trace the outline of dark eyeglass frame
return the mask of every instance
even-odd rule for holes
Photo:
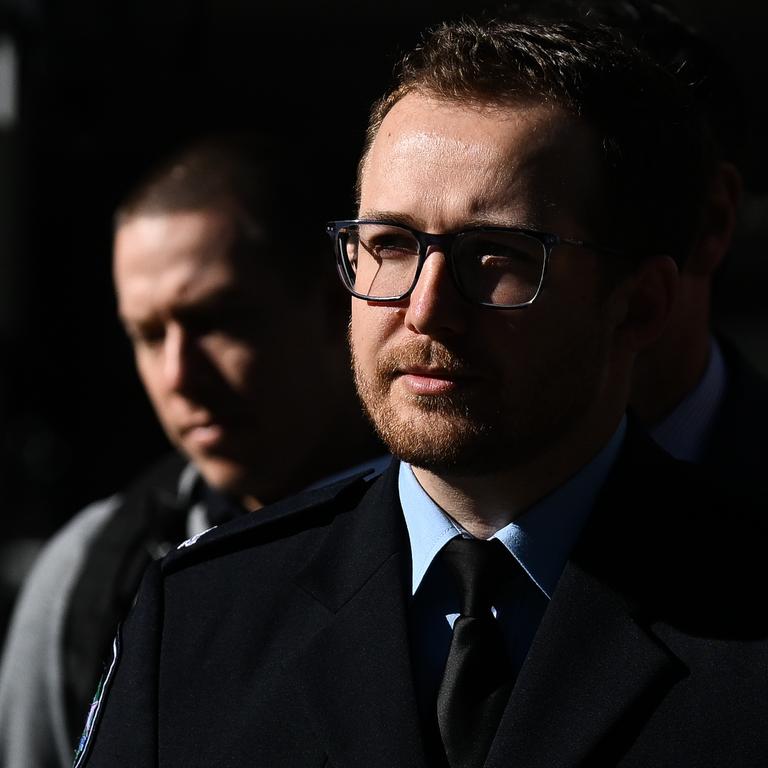
[[[564,238],[554,234],[527,228],[508,226],[482,226],[469,228],[452,233],[440,234],[427,233],[395,221],[370,219],[333,220],[326,224],[326,232],[334,242],[338,272],[345,287],[356,298],[374,303],[396,303],[409,297],[416,286],[431,246],[437,246],[448,262],[452,279],[459,294],[469,303],[493,309],[520,309],[531,305],[541,293],[553,248],[564,244],[618,257],[623,257],[618,251],[585,241]],[[454,244],[460,238],[469,234],[500,232],[524,235],[538,241],[543,246],[544,256],[540,279],[535,293],[531,299],[525,302],[513,304],[500,304],[482,301],[466,294],[456,267],[454,255]],[[412,234],[419,245],[417,265],[412,283],[408,290],[398,296],[374,297],[354,291],[354,277],[342,241],[343,229],[364,224],[397,227]]]

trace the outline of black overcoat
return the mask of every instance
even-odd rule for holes
[[[429,764],[420,730],[409,650],[407,613],[411,556],[397,493],[397,462],[374,482],[358,479],[289,499],[215,529],[149,567],[137,601],[119,635],[117,656],[103,691],[81,763],[91,768],[426,768]],[[579,766],[620,766],[624,768],[764,768],[768,763],[768,614],[764,574],[766,530],[762,511],[741,500],[736,490],[725,501],[715,494],[695,468],[672,460],[632,428],[608,481],[557,586],[515,686],[487,761],[487,768],[575,768]]]

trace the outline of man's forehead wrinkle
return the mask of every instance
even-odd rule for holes
[[[468,141],[459,136],[447,136],[434,131],[414,130],[401,133],[394,141],[390,132],[388,136],[392,148],[393,162],[412,162],[414,151],[419,152],[426,147],[432,152],[436,150],[448,156],[464,162],[470,161],[474,162],[481,161],[487,163],[493,160],[495,153],[486,145],[481,145],[476,142]]]
[[[412,182],[424,212],[437,214],[446,203],[463,208],[465,216],[482,218],[486,214],[490,215],[497,211],[500,205],[509,205],[509,194],[516,185],[514,169],[510,169],[510,173],[498,174],[498,164],[504,161],[496,149],[487,145],[428,132],[405,133],[393,143],[383,171],[385,175],[397,169],[413,170],[414,157],[426,148],[432,161],[427,167],[428,179],[409,172],[404,177]],[[374,211],[370,208],[363,208],[360,214],[362,218],[374,218],[403,220],[403,214],[389,215],[387,211]],[[463,174],[466,183],[460,188],[454,188],[450,182],[457,166],[461,168],[474,168],[475,174]]]
[[[452,163],[483,169],[488,180],[492,176],[503,181],[530,169],[534,170],[557,154],[553,148],[562,146],[565,139],[573,129],[574,119],[555,113],[546,112],[528,124],[525,134],[517,141],[511,141],[504,149],[491,142],[466,139],[459,135],[446,135],[436,131],[410,130],[393,137],[392,132],[388,134],[389,153],[388,164],[412,166],[415,156],[440,157],[440,164],[432,163],[432,171],[439,173],[441,164],[446,166]],[[507,119],[512,134],[522,120],[511,114]]]
[[[399,112],[393,112],[391,125],[385,125],[379,146],[374,148],[364,174],[360,216],[366,218],[385,218],[436,233],[483,225],[510,225],[549,230],[562,210],[581,219],[584,208],[593,200],[595,179],[588,162],[594,152],[595,134],[586,122],[555,105],[485,105],[473,110],[469,120],[460,117],[455,123],[451,102],[418,103],[407,96]],[[380,217],[372,214],[373,209],[393,209],[398,215]],[[485,117],[490,119],[487,137],[483,129]],[[447,110],[445,124],[441,122],[441,110]],[[568,233],[576,228],[566,225]],[[420,115],[426,119],[419,124]]]

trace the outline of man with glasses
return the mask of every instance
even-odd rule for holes
[[[437,27],[401,63],[394,87],[374,106],[358,174],[358,216],[329,223],[340,276],[353,297],[350,339],[358,394],[378,431],[399,460],[375,482],[355,481],[272,505],[262,518],[223,526],[150,568],[132,614],[120,634],[85,736],[78,765],[401,766],[759,766],[768,758],[764,584],[758,556],[767,538],[745,502],[719,499],[692,465],[678,463],[655,445],[625,412],[635,358],[662,332],[677,290],[677,261],[694,235],[700,209],[695,193],[712,162],[702,119],[677,81],[611,32],[572,24],[526,24],[466,20]]]

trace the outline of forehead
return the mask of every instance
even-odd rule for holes
[[[256,282],[265,280],[267,274],[255,276],[256,266],[246,269],[233,251],[238,231],[233,217],[229,212],[212,209],[136,216],[123,223],[116,232],[114,248],[114,278],[121,310],[142,304],[178,302],[193,304],[214,292],[234,289],[247,290]]]
[[[235,232],[231,217],[222,212],[211,210],[201,210],[141,215],[129,219],[119,227],[116,233],[114,255],[114,272],[119,281],[133,279],[156,279],[172,273],[193,273],[214,269],[231,269],[230,247],[234,239]]]
[[[450,218],[490,220],[543,226],[554,213],[570,212],[578,219],[585,200],[593,198],[599,173],[599,157],[596,136],[585,123],[556,106],[538,103],[466,105],[412,92],[395,104],[383,121],[364,164],[361,179],[361,217],[375,212],[402,211],[433,219],[433,226],[451,227]]]

